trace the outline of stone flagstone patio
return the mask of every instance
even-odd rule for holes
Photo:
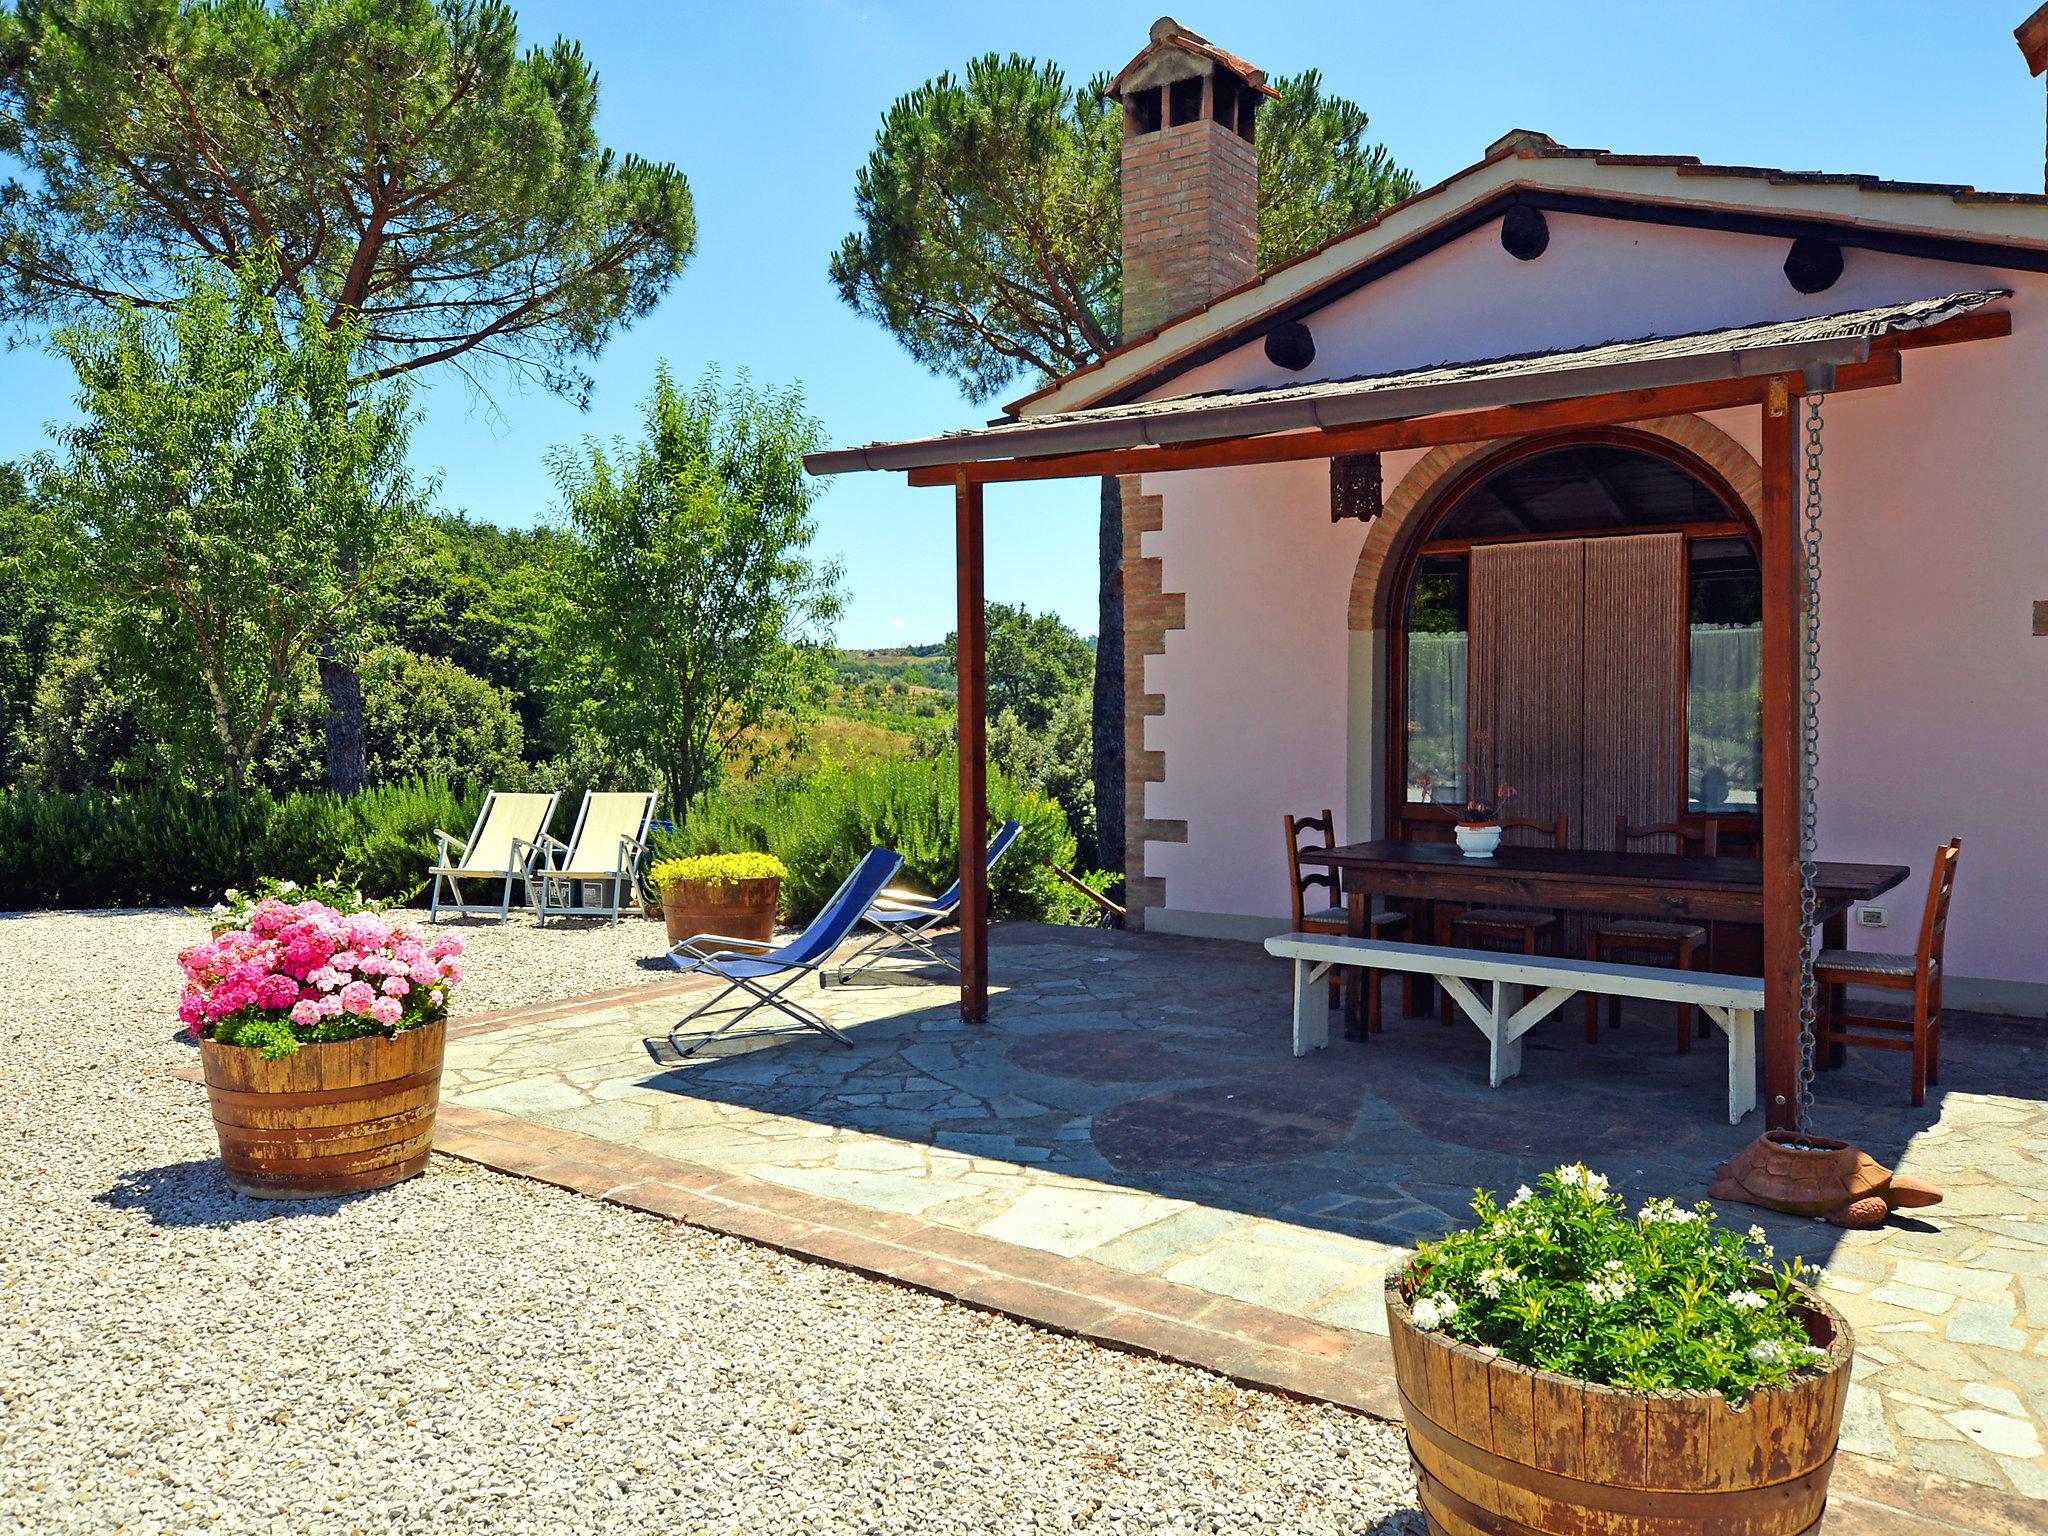
[[[1584,1158],[1632,1195],[1699,1199],[1714,1167],[1758,1131],[1724,1123],[1725,1060],[1718,1036],[1676,1056],[1668,1010],[1638,1009],[1588,1047],[1573,1005],[1529,1037],[1524,1074],[1496,1092],[1485,1087],[1485,1045],[1473,1028],[1399,1017],[1391,984],[1387,1033],[1297,1062],[1287,1054],[1287,972],[1252,946],[1006,924],[996,929],[991,1025],[961,1025],[954,992],[925,979],[806,992],[855,1044],[852,1049],[810,1034],[720,1043],[678,1062],[664,1035],[693,999],[663,986],[467,1024],[451,1038],[444,1094],[458,1154],[477,1155],[497,1124],[543,1126],[590,1165],[604,1147],[697,1171],[697,1187],[786,1191],[752,1198],[820,1231],[866,1211],[879,1248],[854,1265],[892,1274],[920,1249],[1001,1267],[1003,1253],[1031,1255],[1105,1306],[1121,1286],[1157,1315],[1191,1296],[1206,1328],[1234,1327],[1366,1370],[1382,1333],[1381,1275],[1412,1243],[1462,1220],[1474,1185],[1507,1190],[1560,1161]],[[1828,1294],[1857,1328],[1858,1359],[1843,1448],[1919,1478],[2048,1500],[2048,1064],[2039,1023],[1953,1014],[1945,1031],[1945,1082],[1922,1111],[1908,1109],[1896,1057],[1865,1052],[1819,1082],[1819,1126],[1946,1190],[1945,1203],[1863,1234],[1735,1207],[1735,1219],[1761,1221],[1779,1248],[1825,1266]],[[1371,1408],[1385,1399],[1363,1390],[1325,1394]],[[604,1193],[603,1170],[568,1181]]]

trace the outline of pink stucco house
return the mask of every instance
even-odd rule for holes
[[[1248,940],[1289,925],[1281,814],[1332,806],[1346,840],[1439,833],[1474,771],[1516,782],[1524,815],[1569,816],[1575,846],[1612,847],[1616,817],[1717,825],[1723,851],[1759,855],[1782,937],[1752,955],[1776,988],[1793,984],[1799,799],[1797,615],[1807,573],[1800,518],[1812,433],[1822,446],[1818,844],[1823,859],[1911,865],[1914,875],[1853,924],[1858,946],[1911,950],[1929,858],[1946,837],[1964,843],[1947,952],[1949,1004],[2048,1014],[2048,826],[2034,809],[2048,756],[2048,521],[2039,418],[2048,393],[2048,198],[1565,147],[1538,132],[1509,132],[1470,167],[1292,263],[1255,276],[1257,70],[1166,20],[1115,86],[1125,108],[1125,344],[1012,405],[1007,421],[973,432],[821,455],[816,469],[905,469],[913,484],[955,486],[961,511],[963,594],[977,603],[982,488],[1015,479],[1119,474],[1125,530],[1128,897],[1134,926]]]

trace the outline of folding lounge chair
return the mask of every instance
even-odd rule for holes
[[[818,1014],[783,994],[803,976],[816,973],[903,864],[902,855],[878,846],[870,850],[803,933],[781,947],[764,952],[753,941],[703,933],[684,940],[667,951],[669,961],[680,970],[713,975],[727,982],[727,986],[676,1024],[667,1038],[684,1058],[722,1036],[761,1006],[773,1007],[804,1028],[814,1029],[843,1044],[852,1043]],[[731,1014],[716,1031],[685,1044],[680,1033],[700,1017]],[[752,1031],[737,1038],[794,1032],[785,1026]],[[718,1007],[737,990],[747,996],[729,1009]]]
[[[877,931],[836,972],[842,982],[887,959],[908,958],[914,963],[938,963],[958,972],[957,963],[932,945],[932,931],[953,918],[962,897],[958,880],[934,898],[895,889],[884,890],[863,916],[863,923]],[[986,865],[991,872],[1022,830],[1016,820],[1004,821],[988,846]]]
[[[438,854],[428,873],[431,877],[430,920],[437,920],[443,911],[471,914],[494,914],[507,919],[514,881],[527,881],[560,795],[490,791],[487,795],[469,838],[464,841],[437,827]],[[465,901],[460,882],[465,879],[475,882],[500,882],[501,892],[498,902],[472,903]]]
[[[610,882],[610,908],[600,905],[573,909],[578,916],[608,915],[614,927],[626,902],[637,899],[637,876],[655,806],[657,792],[587,792],[568,844],[545,837],[542,855],[529,880],[529,897],[543,926],[551,910],[558,916],[569,911],[575,882]]]

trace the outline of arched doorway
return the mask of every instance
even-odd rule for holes
[[[1389,827],[1396,836],[1445,834],[1476,775],[1517,785],[1517,812],[1548,820],[1567,814],[1576,846],[1609,847],[1617,814],[1635,822],[1716,819],[1726,852],[1747,851],[1757,837],[1761,762],[1760,643],[1761,591],[1753,523],[1741,497],[1703,460],[1664,438],[1619,429],[1529,440],[1478,457],[1441,488],[1392,569],[1385,742]]]

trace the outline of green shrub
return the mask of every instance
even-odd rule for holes
[[[1799,1261],[1772,1270],[1773,1251],[1758,1226],[1744,1235],[1722,1227],[1705,1201],[1688,1210],[1662,1199],[1645,1203],[1632,1218],[1603,1175],[1569,1164],[1541,1177],[1538,1191],[1525,1186],[1504,1206],[1483,1190],[1472,1202],[1479,1226],[1422,1246],[1396,1280],[1415,1325],[1498,1353],[1508,1360],[1589,1382],[1635,1389],[1716,1390],[1734,1399],[1825,1364],[1827,1353],[1812,1346],[1798,1315],[1804,1303]]]
[[[420,888],[435,848],[433,832],[438,825],[460,834],[471,826],[482,794],[458,792],[440,780],[381,785],[349,799],[321,791],[277,796],[256,789],[235,802],[222,795],[183,790],[118,795],[102,792],[50,794],[20,788],[0,794],[0,909],[69,906],[211,905],[230,888],[248,887],[264,876],[310,883],[336,878],[377,899],[405,899]]]
[[[693,801],[683,827],[656,840],[662,856],[753,850],[773,853],[789,868],[783,888],[784,907],[792,922],[809,922],[870,846],[890,846],[905,857],[900,883],[936,893],[953,882],[958,864],[957,770],[951,756],[826,764],[808,773],[714,791]],[[1076,846],[1063,809],[1042,795],[1020,790],[1000,771],[991,774],[988,799],[992,817],[1020,821],[1020,836],[993,873],[991,884],[996,916],[1059,922],[1079,922],[1091,913],[1088,901],[1056,878],[1048,864],[1071,865]]]
[[[371,781],[380,783],[408,779],[440,779],[485,786],[507,782],[524,771],[524,727],[507,694],[451,661],[386,646],[372,653],[363,669],[365,746]]]

